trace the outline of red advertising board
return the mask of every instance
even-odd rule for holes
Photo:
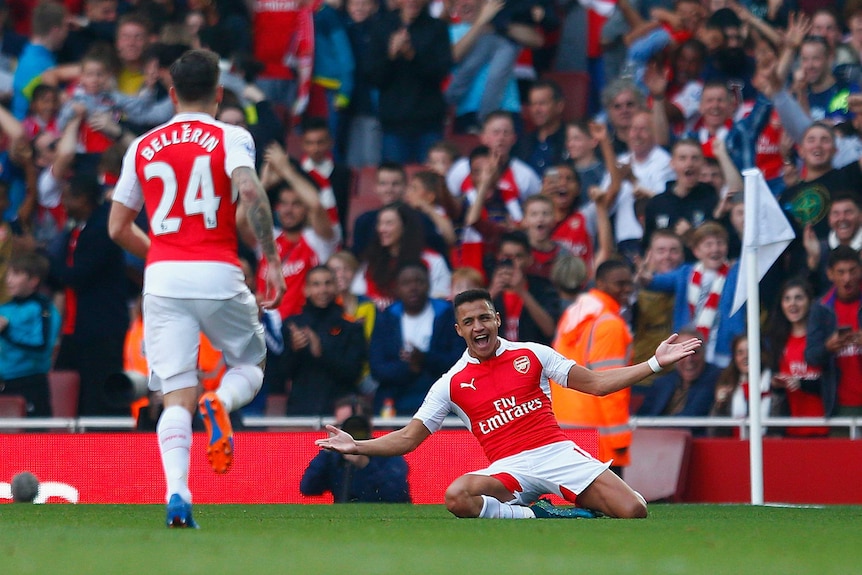
[[[162,503],[165,499],[165,484],[155,435],[150,433],[98,433],[76,434],[54,433],[0,434],[0,503],[8,489],[8,483],[14,474],[25,470],[34,473],[50,496],[48,502],[63,502],[74,498],[79,503]],[[304,497],[299,492],[299,485],[304,469],[318,451],[313,441],[323,436],[322,432],[243,432],[235,433],[235,455],[233,467],[227,475],[216,475],[211,470],[205,456],[206,436],[195,433],[190,474],[191,489],[196,503],[331,503],[331,497]],[[442,430],[432,435],[414,452],[408,455],[410,492],[414,503],[440,504],[449,483],[464,473],[487,466],[487,461],[474,437],[465,430]],[[597,434],[591,430],[566,430],[567,434],[585,450],[595,455],[597,451]]]

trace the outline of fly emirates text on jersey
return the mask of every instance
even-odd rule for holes
[[[484,421],[479,421],[479,428],[482,434],[485,435],[500,428],[504,425],[531,412],[539,410],[542,406],[542,400],[539,398],[532,399],[521,404],[517,404],[516,398],[512,396],[508,398],[501,398],[494,401],[494,406],[499,413]]]

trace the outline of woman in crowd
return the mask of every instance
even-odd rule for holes
[[[382,309],[388,306],[395,298],[395,278],[401,263],[417,259],[421,259],[429,269],[430,283],[430,296],[436,298],[446,298],[449,294],[451,283],[451,273],[445,260],[439,253],[425,248],[421,231],[422,223],[416,211],[401,203],[393,203],[382,208],[378,213],[375,233],[362,257],[362,264],[353,281],[351,291],[357,295],[365,295],[371,299]]]
[[[800,278],[791,278],[784,283],[779,293],[778,302],[767,323],[767,335],[769,347],[777,353],[773,365],[775,375],[772,379],[772,392],[774,397],[773,416],[824,417],[824,398],[828,395],[834,397],[835,389],[834,379],[817,367],[809,365],[805,358],[808,318],[813,299],[813,290],[808,282]],[[826,436],[829,432],[827,427],[788,427],[784,435],[797,437]]]
[[[743,333],[734,338],[731,345],[732,355],[731,363],[724,369],[716,383],[715,392],[715,400],[710,415],[725,417],[743,418],[749,414],[750,391],[748,341],[747,335]],[[761,410],[761,417],[767,417],[770,412],[770,382],[772,378],[771,371],[768,367],[762,371],[760,378]]]

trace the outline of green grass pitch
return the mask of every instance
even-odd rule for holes
[[[652,505],[647,520],[457,520],[441,506],[377,505],[197,505],[194,512],[201,530],[170,530],[164,527],[164,507],[147,505],[37,505],[0,504],[0,572],[6,575],[45,574],[131,575],[208,574],[422,574],[514,574],[587,573],[600,575],[747,574],[862,574],[862,507],[793,508],[701,505]]]

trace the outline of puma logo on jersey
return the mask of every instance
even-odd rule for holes
[[[464,389],[465,388],[470,388],[476,391],[476,388],[474,383],[475,379],[473,377],[469,383],[464,382],[460,383],[460,388]]]

